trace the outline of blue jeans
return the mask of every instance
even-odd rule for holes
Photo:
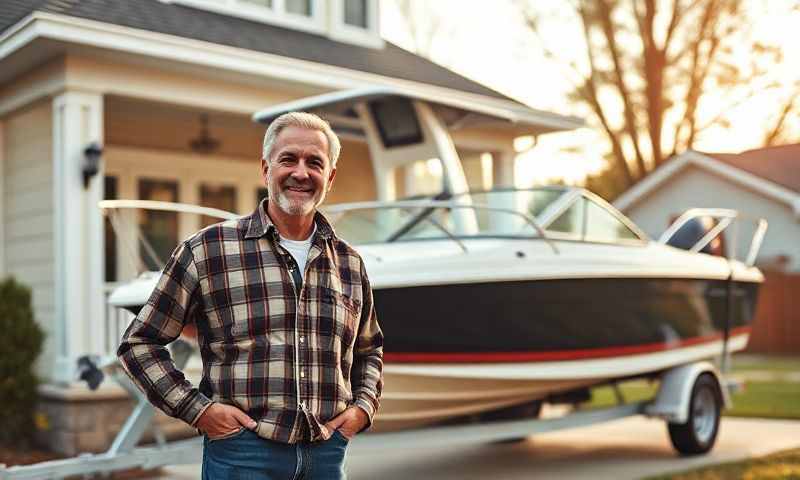
[[[202,474],[202,480],[346,480],[344,464],[348,441],[340,432],[335,431],[329,440],[311,443],[286,444],[260,438],[257,434],[246,428],[233,435],[216,440],[210,440],[204,435]]]

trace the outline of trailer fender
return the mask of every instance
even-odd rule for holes
[[[692,389],[698,377],[705,373],[709,373],[715,378],[723,403],[723,408],[728,409],[731,405],[731,399],[727,388],[723,388],[722,376],[713,364],[706,361],[679,366],[669,370],[662,375],[658,392],[653,402],[645,408],[645,415],[663,418],[671,423],[687,423],[689,416],[689,412]]]

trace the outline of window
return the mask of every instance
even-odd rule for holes
[[[140,211],[138,221],[141,234],[147,245],[140,241],[140,255],[147,270],[160,270],[178,243],[178,216],[177,212],[153,211]],[[138,187],[139,198],[143,200],[151,200],[173,202],[178,202],[178,186],[176,182],[171,181],[148,179],[140,179]]]
[[[215,208],[231,212],[236,212],[236,188],[233,186],[216,186],[205,184],[200,185],[199,198],[200,196],[200,205],[207,207]],[[200,221],[201,228],[220,222],[220,218],[202,215]]]
[[[366,29],[368,26],[368,19],[367,0],[344,0],[344,24]]]
[[[272,0],[239,0],[245,3],[252,4],[268,8],[272,9],[271,8],[273,7],[272,2]]]
[[[611,212],[606,208],[590,199],[582,197],[575,201],[571,206],[547,226],[547,231],[574,235],[582,240],[601,242],[617,242],[621,240],[639,240],[640,237]]]
[[[323,35],[327,33],[328,27],[325,16],[326,7],[328,0],[168,0],[172,3],[182,4],[227,15],[231,15],[256,21]]]
[[[105,282],[113,282],[118,279],[117,264],[117,254],[116,235],[110,220],[108,217],[104,217],[104,233],[105,255]],[[117,199],[118,193],[118,181],[117,177],[111,176],[105,176],[104,181],[104,199],[109,200]]]
[[[574,234],[582,238],[583,234],[586,201],[583,197],[576,201],[564,212],[549,225],[546,229],[549,231]]]
[[[309,17],[312,16],[312,9],[311,0],[285,0],[285,8],[287,13]]]
[[[620,240],[632,240],[640,238],[615,216],[605,208],[592,201],[585,200],[587,203],[586,214],[586,224],[585,239],[594,241],[613,242]]]
[[[329,0],[328,4],[330,21],[329,26],[329,36],[335,40],[373,48],[383,48],[384,44],[379,31],[379,13],[380,5],[378,0]]]

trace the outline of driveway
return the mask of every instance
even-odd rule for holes
[[[348,468],[350,480],[465,479],[501,479],[506,480],[546,478],[571,479],[595,479],[600,478],[637,479],[650,475],[686,470],[699,466],[758,456],[785,449],[800,447],[800,421],[723,418],[717,444],[710,454],[701,457],[681,458],[672,450],[664,422],[640,417],[632,417],[599,425],[563,431],[540,434],[515,444],[481,445],[420,450],[408,449],[392,452],[358,452],[357,448],[351,451]],[[164,474],[153,478],[198,479],[201,467],[194,465],[164,469]]]

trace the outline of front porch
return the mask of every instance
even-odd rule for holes
[[[264,126],[250,120],[253,110],[319,92],[319,88],[304,84],[271,83],[263,78],[237,78],[242,82],[198,77],[196,73],[161,69],[115,60],[66,55],[22,74],[0,92],[0,275],[13,275],[32,287],[35,316],[48,336],[36,369],[42,379],[40,431],[42,442],[63,453],[104,450],[130,405],[125,392],[108,384],[93,392],[77,379],[77,359],[84,355],[113,355],[132,316],[107,304],[108,295],[120,283],[161,265],[140,251],[135,230],[117,236],[96,205],[103,199],[151,199],[203,205],[244,214],[253,210],[264,193],[258,171]],[[327,204],[437,194],[443,187],[443,163],[427,154],[382,171],[381,194],[371,160],[369,143],[363,134],[341,131],[343,147],[337,178]],[[463,169],[465,186],[475,190],[514,185],[514,132],[454,125],[446,124]],[[130,218],[164,261],[177,243],[212,221],[192,214],[143,214]],[[94,141],[104,149],[98,172],[84,183],[85,148]],[[193,359],[189,376],[198,374],[199,359]],[[180,434],[192,434],[182,424]]]

